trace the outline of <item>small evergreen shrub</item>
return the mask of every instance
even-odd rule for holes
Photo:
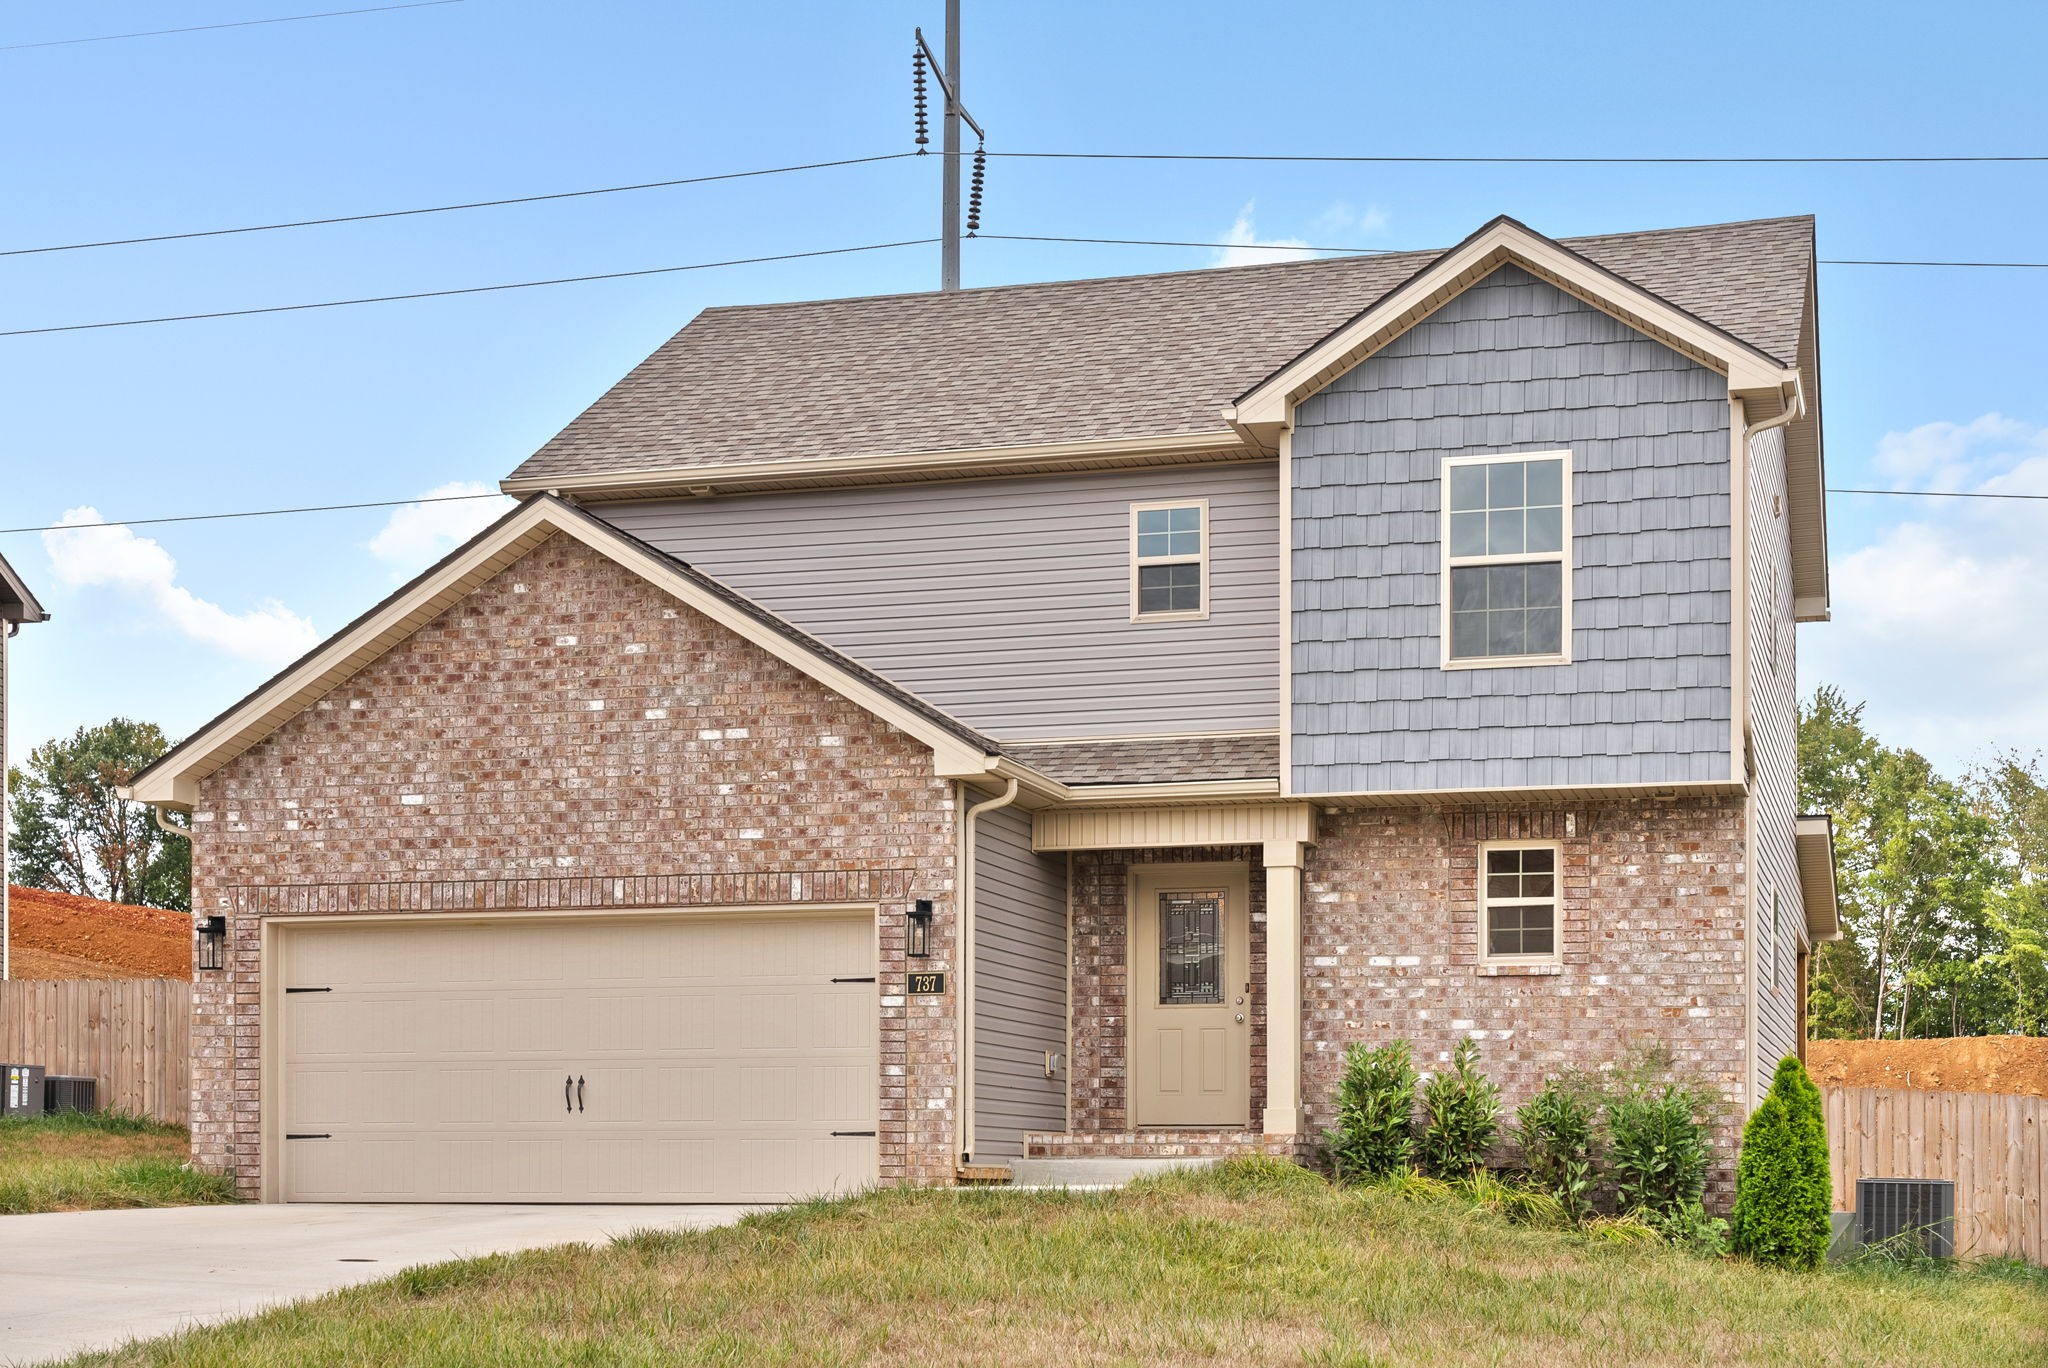
[[[1599,1106],[1589,1089],[1570,1080],[1552,1078],[1517,1110],[1514,1134],[1532,1184],[1555,1199],[1572,1223],[1582,1224],[1592,1216]]]
[[[1700,1207],[1711,1146],[1698,1091],[1682,1084],[1666,1083],[1660,1087],[1640,1087],[1609,1101],[1606,1108],[1611,1170],[1623,1212],[1636,1211],[1662,1232],[1674,1238],[1690,1238],[1706,1221]]]
[[[1417,1078],[1408,1041],[1396,1040],[1375,1048],[1356,1043],[1347,1048],[1337,1094],[1337,1126],[1326,1134],[1333,1167],[1340,1181],[1383,1177],[1411,1165],[1414,1145],[1413,1127]]]
[[[1471,1038],[1461,1038],[1454,1049],[1451,1068],[1436,1075],[1421,1089],[1424,1118],[1420,1153],[1427,1171],[1443,1179],[1466,1178],[1481,1170],[1499,1131],[1500,1091],[1478,1068],[1478,1048]]]
[[[1827,1144],[1820,1094],[1796,1056],[1786,1056],[1778,1065],[1770,1091],[1746,1124],[1737,1169],[1737,1194],[1731,1222],[1733,1249],[1762,1263],[1800,1270],[1817,1269],[1825,1259],[1830,1237],[1831,1190]]]

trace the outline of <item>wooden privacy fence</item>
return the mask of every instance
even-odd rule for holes
[[[50,1073],[96,1077],[99,1106],[180,1124],[187,1121],[190,1068],[191,982],[170,979],[82,980],[13,980],[0,982],[0,1062],[41,1065]]]
[[[1857,1178],[1943,1178],[1955,1182],[1956,1250],[1962,1256],[2018,1255],[2036,1263],[2048,1263],[2048,1154],[2042,1131],[2048,1127],[2048,1097],[1892,1088],[1823,1087],[1836,1211],[1853,1210]]]

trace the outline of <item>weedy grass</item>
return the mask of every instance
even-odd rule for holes
[[[575,1246],[437,1265],[257,1316],[73,1361],[84,1365],[385,1365],[956,1365],[1090,1366],[1206,1363],[1276,1365],[1664,1365],[1824,1363],[2037,1367],[2048,1352],[2048,1285],[2008,1270],[1950,1271],[1936,1278],[1893,1267],[1798,1274],[1688,1255],[1661,1242],[1519,1226],[1457,1194],[1336,1187],[1291,1166],[1254,1161],[1150,1178],[1119,1192],[887,1191],[776,1210],[716,1231],[635,1233],[604,1247]]]
[[[0,1118],[0,1215],[93,1209],[190,1205],[235,1201],[230,1180],[185,1169],[188,1147],[186,1129],[114,1112],[60,1114],[33,1118]]]

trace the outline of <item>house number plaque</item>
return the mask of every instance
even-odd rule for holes
[[[945,990],[945,974],[941,972],[909,972],[906,977],[906,992],[911,995],[934,995],[943,994]]]

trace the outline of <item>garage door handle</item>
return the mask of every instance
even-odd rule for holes
[[[573,1076],[565,1074],[564,1092],[565,1112],[570,1112],[574,1110],[572,1099]]]
[[[584,1078],[579,1075],[576,1079],[576,1108],[579,1113],[584,1110]]]

